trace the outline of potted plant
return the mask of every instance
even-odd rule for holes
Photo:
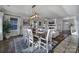
[[[6,21],[3,21],[3,37],[4,41],[6,38],[7,40],[10,32],[10,22],[8,20],[4,20]]]

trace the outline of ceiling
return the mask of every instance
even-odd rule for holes
[[[44,17],[54,17],[52,16],[57,17],[63,17],[70,16],[74,16],[78,15],[78,6],[76,5],[38,5],[34,8],[38,8],[36,9],[39,14],[40,15]],[[3,5],[1,6],[0,7],[1,8],[3,8],[8,11],[11,12],[23,15],[27,16],[31,16],[32,14],[32,5]]]

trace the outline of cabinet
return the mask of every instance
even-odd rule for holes
[[[49,20],[48,18],[48,29],[51,29],[56,31],[57,28],[56,19],[51,19]]]

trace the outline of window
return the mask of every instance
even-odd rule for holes
[[[10,18],[11,30],[16,30],[17,28],[17,23],[18,19],[16,18]]]

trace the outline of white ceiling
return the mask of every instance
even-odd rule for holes
[[[36,8],[37,8],[37,12],[42,16],[47,17],[53,17],[51,16],[58,17],[62,17],[71,16],[75,16],[79,13],[77,13],[78,9],[77,11],[78,7],[79,6],[73,5],[37,5]],[[27,16],[31,16],[32,14],[32,5],[8,5],[10,6],[3,5],[5,6],[0,6],[2,8],[6,9],[8,11],[20,14],[23,14]]]

